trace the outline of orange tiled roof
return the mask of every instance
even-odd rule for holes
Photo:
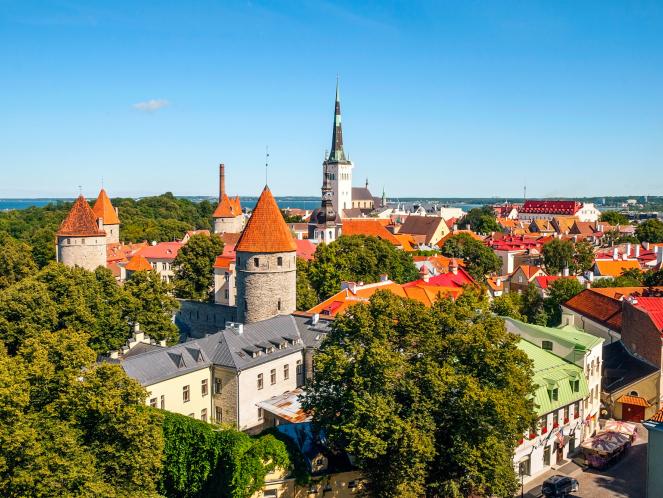
[[[237,216],[241,214],[241,205],[240,198],[239,196],[235,196],[232,200],[231,198],[231,204],[233,205],[233,209]]]
[[[657,422],[663,422],[663,408],[661,408],[649,419]]]
[[[59,228],[57,235],[66,236],[106,236],[105,232],[99,229],[96,221],[96,217],[83,195],[79,195],[67,216],[62,223]]]
[[[111,225],[120,224],[120,221],[114,208],[105,190],[102,188],[92,209],[97,218],[102,218],[104,225]]]
[[[614,331],[621,332],[622,324],[622,311],[621,302],[608,296],[596,292],[592,289],[586,289],[564,303],[564,306],[605,326]]]
[[[621,275],[624,270],[635,269],[640,269],[640,263],[636,260],[596,260],[595,264],[601,276],[606,276],[617,277]]]
[[[385,228],[381,222],[377,219],[345,219],[342,223],[342,235],[360,235],[373,236],[391,243],[396,246],[402,246],[401,241]]]
[[[620,300],[621,298],[628,297],[634,294],[643,295],[644,291],[650,288],[641,286],[640,286],[634,286],[630,287],[618,287],[596,288],[592,288],[593,292],[599,293],[617,300]],[[658,290],[663,291],[663,286],[656,286],[651,288],[654,290]]]
[[[126,266],[125,269],[129,271],[149,271],[153,269],[152,267],[145,257],[139,254],[135,254],[131,259]]]
[[[527,276],[528,280],[530,280],[539,272],[544,272],[541,268],[537,266],[521,264],[516,270],[514,270],[513,274],[515,274],[518,269],[522,269],[526,276]]]
[[[462,234],[467,234],[476,240],[480,241],[484,241],[484,238],[480,236],[474,232],[470,230],[457,230],[455,231],[451,231],[446,235],[439,240],[437,244],[439,247],[443,247],[444,243],[450,238],[457,235]]]
[[[651,405],[647,400],[639,396],[623,395],[615,401],[617,402],[629,404],[639,406],[646,407],[650,407]]]
[[[213,214],[213,218],[232,218],[237,217],[239,213],[235,211],[235,202],[233,199],[232,202],[224,192],[220,201]]]
[[[295,242],[274,198],[266,185],[243,231],[235,248],[236,252],[272,253],[296,251],[297,247]]]
[[[393,234],[400,243],[404,251],[409,252],[413,252],[417,250],[413,246],[416,242],[412,236],[408,234]]]
[[[225,256],[226,255],[221,255],[216,257],[213,267],[216,268],[225,269],[223,268],[228,269],[229,268],[231,263],[235,262],[235,257]]]

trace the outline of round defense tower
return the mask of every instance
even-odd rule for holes
[[[81,194],[74,203],[68,215],[62,223],[56,235],[57,242],[56,251],[57,261],[72,267],[77,266],[92,271],[101,266],[106,267],[106,235],[102,225],[97,224],[96,218],[85,198]]]
[[[281,314],[290,314],[296,310],[296,244],[269,189],[265,187],[236,246],[237,296],[237,313],[239,322],[250,323],[266,319]]]

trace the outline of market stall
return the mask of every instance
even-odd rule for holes
[[[633,437],[618,431],[604,431],[591,438],[588,439],[581,444],[581,448],[588,463],[591,467],[602,469],[622,456],[631,445]]]

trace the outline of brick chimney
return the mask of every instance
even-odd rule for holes
[[[222,198],[225,193],[225,167],[223,163],[221,163],[219,167],[219,202],[221,202]]]

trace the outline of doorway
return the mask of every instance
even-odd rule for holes
[[[645,407],[643,406],[635,405],[627,403],[622,403],[622,418],[624,421],[635,422],[641,422],[645,417]]]
[[[563,446],[561,446],[557,441],[555,444],[556,462],[556,464],[559,465],[563,462]]]

